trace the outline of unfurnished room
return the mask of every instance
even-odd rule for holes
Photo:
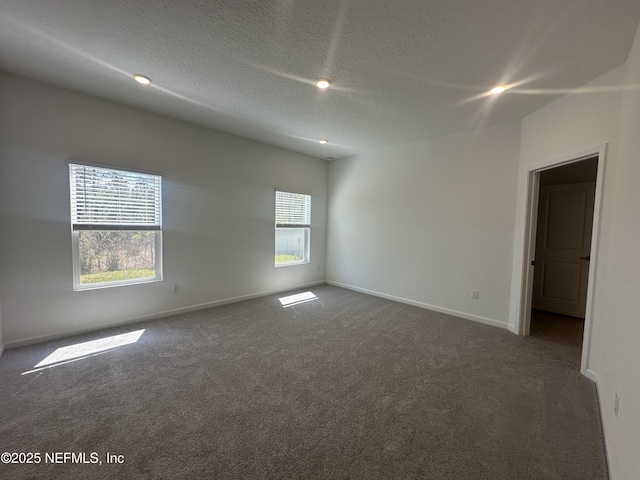
[[[77,479],[202,478],[229,479],[640,480],[640,215],[640,3],[636,0],[446,0],[426,1],[342,0],[0,0],[0,479]]]

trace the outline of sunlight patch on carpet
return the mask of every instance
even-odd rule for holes
[[[110,350],[137,342],[145,330],[141,330],[133,331],[128,333],[106,337],[99,339],[59,348],[52,353],[33,367],[36,369],[63,364],[89,357]]]
[[[317,299],[316,295],[310,291],[284,297],[280,297],[279,299],[282,304],[284,308],[295,305],[311,301]]]

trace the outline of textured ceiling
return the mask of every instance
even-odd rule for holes
[[[155,0],[0,0],[0,69],[9,71],[321,158],[347,156],[382,146],[411,142],[521,118],[563,94],[624,63],[640,19],[640,0],[627,0]],[[499,82],[515,85],[502,96],[486,96],[485,92]],[[131,79],[132,73],[142,73],[154,79],[150,88],[139,85]],[[328,91],[317,90],[314,80],[325,77],[334,83]],[[319,138],[329,138],[329,145],[318,145]]]

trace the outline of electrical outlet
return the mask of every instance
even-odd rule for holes
[[[179,291],[179,284],[176,283],[172,285],[172,293],[178,293]]]
[[[320,272],[321,268],[321,266],[319,265],[317,265],[317,271]]]
[[[615,395],[614,406],[614,413],[616,417],[618,416],[619,408],[619,403],[620,399],[618,394],[617,391]]]
[[[475,290],[475,289],[471,291],[471,298],[474,299],[478,299],[479,297],[479,290]]]

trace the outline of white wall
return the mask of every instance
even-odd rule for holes
[[[329,169],[329,220],[327,258],[327,278],[329,282],[374,293],[505,327],[508,315],[515,210],[516,178],[519,154],[520,126],[518,122],[396,147],[333,162]],[[481,291],[478,301],[470,298],[472,288]]]
[[[86,330],[164,312],[262,292],[282,290],[324,280],[326,220],[327,164],[320,160],[8,74],[0,73],[0,187],[1,229],[0,283],[3,287],[3,342],[13,346],[23,340]],[[83,161],[163,172],[164,282],[79,292],[73,292],[67,158]],[[276,188],[312,194],[311,264],[275,269],[274,264],[274,197]],[[171,283],[180,283],[180,293],[171,294]]]
[[[640,187],[640,28],[639,27],[626,67],[624,85],[632,88],[623,91],[619,140],[620,145],[616,172],[612,187],[615,192],[615,214],[610,232],[611,250],[608,275],[609,285],[602,300],[604,313],[602,323],[612,320],[616,336],[603,338],[598,346],[603,351],[594,367],[600,376],[602,407],[617,480],[638,478],[640,470],[640,377],[638,370],[640,363],[640,304],[637,299],[640,288]],[[621,395],[618,418],[613,415],[613,403],[616,391]]]
[[[510,322],[516,324],[519,284],[521,272],[527,171],[544,162],[570,157],[574,153],[605,143],[609,145],[605,171],[598,250],[595,254],[595,285],[590,352],[587,367],[589,376],[597,380],[611,476],[614,480],[636,480],[640,471],[640,456],[637,449],[640,444],[640,377],[638,373],[640,354],[638,343],[640,336],[640,306],[636,300],[640,288],[640,220],[638,216],[640,167],[640,47],[640,31],[626,64],[522,120],[522,143],[518,190],[518,201],[514,256],[514,291]],[[616,391],[621,396],[618,418],[612,413]]]

